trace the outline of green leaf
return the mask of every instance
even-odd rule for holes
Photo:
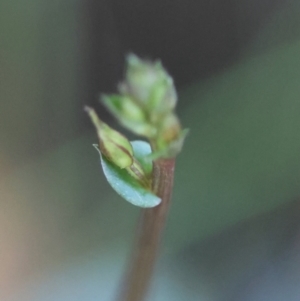
[[[149,208],[157,206],[162,200],[150,191],[146,189],[138,183],[138,181],[131,177],[125,169],[121,169],[109,161],[103,156],[99,150],[97,145],[95,145],[96,149],[100,152],[101,163],[105,177],[113,189],[122,197],[133,205],[145,208]],[[152,164],[147,156],[151,153],[151,149],[150,145],[146,142],[142,141],[133,141],[129,143],[131,143],[133,148],[134,155],[141,164],[145,171],[150,173],[152,169]]]

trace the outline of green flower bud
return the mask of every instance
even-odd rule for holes
[[[156,133],[156,128],[149,123],[143,110],[133,99],[127,96],[119,95],[105,95],[101,98],[103,103],[118,120],[122,125],[132,131],[133,133],[147,137],[153,137]]]
[[[144,61],[132,54],[127,57],[128,66],[126,76],[126,81],[121,85],[120,90],[121,93],[125,92],[132,96],[148,113],[155,114],[167,113],[173,110],[177,102],[177,97],[172,78],[169,75],[165,70],[159,61],[153,62]]]
[[[99,148],[102,154],[110,161],[116,165],[121,169],[129,167],[133,164],[133,150],[131,145],[128,139],[118,132],[111,128],[106,124],[99,119],[96,113],[92,108],[86,107],[85,109],[89,115],[93,123],[97,130],[99,141]]]
[[[102,155],[111,162],[117,166],[122,169],[126,169],[129,174],[134,178],[143,186],[148,189],[152,188],[151,187],[151,180],[150,182],[151,175],[146,174],[142,166],[138,160],[134,157],[132,145],[127,138],[118,132],[109,127],[106,123],[102,122],[98,117],[93,108],[85,107],[86,112],[88,113],[97,131],[99,140],[99,149]]]
[[[181,151],[186,137],[189,131],[189,129],[184,129],[183,131],[182,129],[176,139],[172,140],[168,146],[166,152],[166,157],[174,157],[178,155]]]
[[[165,142],[163,143],[169,144],[171,141],[176,140],[180,133],[181,129],[181,127],[178,119],[176,115],[174,114],[169,114],[163,118],[159,128],[159,139],[163,140]]]
[[[155,149],[157,149],[150,156],[149,154],[149,159],[154,160],[158,158],[169,158],[176,157],[181,150],[185,139],[189,131],[188,129],[183,129],[185,130],[181,130],[178,136],[168,143],[167,143],[162,139],[156,141]]]
[[[116,116],[120,116],[122,119],[126,120],[130,120],[133,122],[139,123],[141,122],[145,122],[145,114],[141,107],[133,101],[133,99],[127,96],[119,95],[114,95],[116,94],[112,95],[103,95],[102,97],[102,101],[105,106]]]

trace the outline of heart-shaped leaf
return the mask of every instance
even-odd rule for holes
[[[145,189],[137,180],[130,176],[126,169],[122,169],[118,167],[106,159],[101,153],[96,144],[95,147],[100,152],[101,163],[105,177],[113,189],[122,197],[133,205],[145,208],[149,208],[157,206],[162,200],[150,191]],[[132,145],[135,158],[139,161],[146,173],[150,173],[152,169],[152,164],[149,156],[151,153],[151,148],[148,142],[140,141],[132,141],[131,144]]]

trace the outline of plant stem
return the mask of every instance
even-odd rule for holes
[[[162,199],[162,203],[154,208],[144,209],[142,211],[140,223],[138,229],[137,242],[125,281],[125,289],[122,293],[121,301],[141,301],[145,299],[152,276],[162,234],[169,209],[173,184],[175,162],[175,158],[169,159],[159,159],[154,161],[153,172],[153,192]]]

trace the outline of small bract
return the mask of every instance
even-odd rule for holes
[[[99,150],[97,145],[94,145],[99,152],[101,160],[101,163],[105,177],[113,189],[122,197],[127,201],[133,205],[145,208],[149,208],[154,207],[160,204],[161,199],[152,192],[145,188],[124,169],[118,167],[104,157]],[[152,166],[152,162],[148,159],[151,152],[151,148],[148,142],[140,141],[132,141],[131,144],[133,148],[134,155],[139,161],[144,170],[151,172]]]

